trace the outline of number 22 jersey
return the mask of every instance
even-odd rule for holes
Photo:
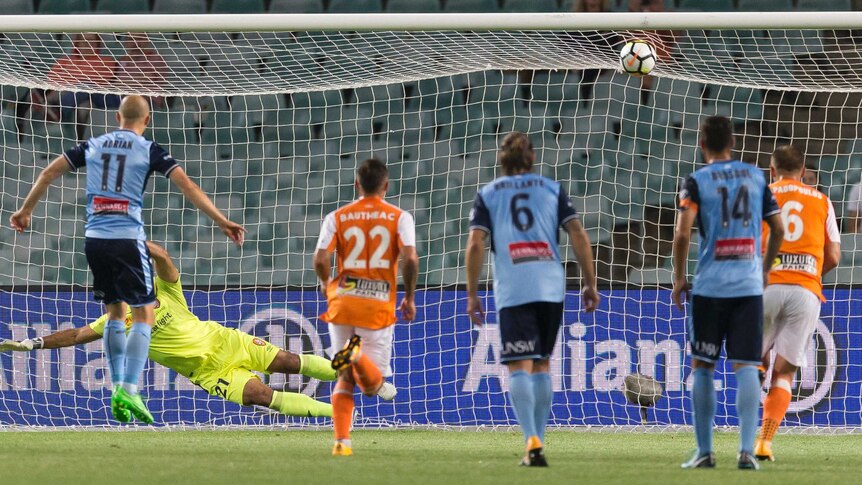
[[[569,198],[558,182],[534,173],[500,177],[482,188],[477,195],[470,216],[470,228],[485,231],[490,235],[494,274],[494,292],[496,307],[500,309],[535,302],[563,302],[565,295],[565,275],[559,253],[559,228],[578,217]]]
[[[777,202],[762,173],[756,166],[740,161],[731,160],[727,161],[715,161],[688,176],[680,193],[680,211],[696,210],[700,241],[697,268],[693,282],[692,295],[718,298],[728,298],[763,295],[763,272],[761,247],[762,221],[767,218],[780,212]]]
[[[130,130],[121,129],[86,141],[66,151],[64,155],[73,170],[86,167],[87,177],[86,189],[88,199],[87,212],[86,237],[102,239],[121,239],[142,240],[146,239],[141,215],[144,193],[150,175],[157,171],[166,177],[179,165],[166,151],[157,144]]]

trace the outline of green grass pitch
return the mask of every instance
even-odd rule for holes
[[[549,469],[529,469],[516,466],[521,450],[521,437],[513,432],[491,431],[358,431],[354,432],[354,457],[330,457],[330,433],[321,431],[44,432],[0,432],[0,481],[3,485],[64,483],[128,485],[139,483],[183,485],[206,484],[256,485],[266,483],[305,484],[479,484],[538,483],[547,484],[602,483],[732,483],[737,484],[858,483],[862,467],[862,435],[779,435],[775,445],[778,462],[765,464],[759,472],[746,472],[735,469],[736,434],[719,432],[716,436],[718,469],[685,471],[678,468],[694,446],[691,433],[606,433],[559,431],[549,433],[546,444]]]

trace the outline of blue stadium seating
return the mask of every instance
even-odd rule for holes
[[[744,11],[789,11],[793,9],[793,4],[792,0],[738,0],[738,9]]]
[[[556,0],[505,0],[503,6],[503,11],[514,12],[551,12],[559,10]]]
[[[39,2],[38,13],[43,14],[60,14],[85,13],[90,11],[90,4],[89,0],[42,0]]]
[[[850,0],[798,0],[797,5],[797,9],[805,11],[848,11],[853,10],[852,1]]]
[[[234,13],[263,13],[265,10],[264,0],[212,0],[211,9],[209,10],[213,13],[223,13],[227,14]]]
[[[34,9],[32,0],[0,0],[0,11],[7,15],[25,15],[34,13]]]
[[[408,13],[439,12],[441,8],[440,0],[389,0],[386,5],[386,9],[388,12],[399,13]]]
[[[153,13],[172,14],[201,14],[206,13],[207,9],[206,0],[154,0]]]
[[[275,13],[320,13],[324,11],[322,0],[271,0],[269,7],[269,11]]]
[[[139,14],[150,13],[149,0],[98,0],[96,4],[95,11],[100,12],[119,14]]]
[[[733,11],[734,7],[733,0],[680,0],[679,4],[679,8],[683,10],[721,11]]]
[[[382,0],[330,0],[327,11],[334,13],[374,13],[382,11]]]
[[[496,0],[445,0],[444,10],[448,12],[463,13],[475,13],[496,12],[499,10],[499,6]]]

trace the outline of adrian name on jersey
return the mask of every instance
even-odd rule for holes
[[[353,276],[345,275],[338,284],[337,294],[340,296],[350,296],[388,302],[390,298],[390,284],[388,281],[359,278]]]

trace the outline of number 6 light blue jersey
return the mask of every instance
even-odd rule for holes
[[[556,181],[534,174],[521,174],[500,177],[481,189],[476,197],[470,219],[470,229],[477,229],[489,233],[493,253],[494,283],[494,293],[497,310],[533,302],[563,302],[565,295],[565,276],[558,249],[559,239],[559,228],[578,216],[568,196]]]
[[[697,267],[692,287],[692,295],[719,298],[729,298],[763,295],[763,286],[761,244],[762,220],[780,212],[777,202],[762,173],[756,166],[740,161],[716,161],[692,173],[686,180],[680,195],[680,211],[693,210],[697,212],[697,224],[700,235],[700,242]]]
[[[86,188],[88,200],[87,210],[86,237],[102,239],[124,239],[145,240],[146,236],[141,215],[144,192],[150,175],[156,171],[167,177],[179,164],[159,145],[130,130],[121,129],[86,141],[65,152],[64,155],[73,170],[86,166],[87,178]]]

